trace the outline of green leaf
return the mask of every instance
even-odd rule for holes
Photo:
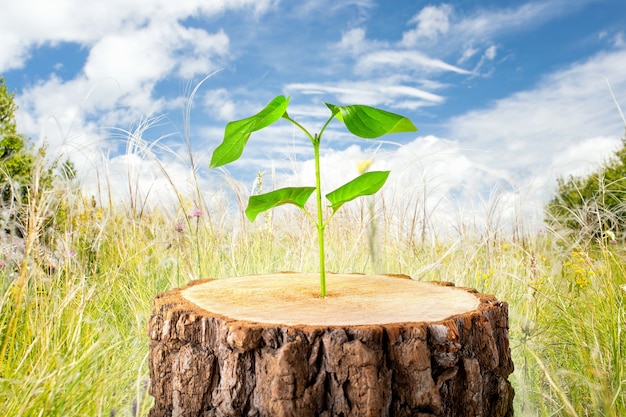
[[[418,130],[411,121],[411,120],[403,116],[383,110],[367,106],[361,105],[338,106],[333,104],[325,103],[335,117],[344,123],[349,131],[355,135],[362,138],[377,138],[384,135],[392,133],[413,132]]]
[[[236,160],[240,157],[251,134],[270,125],[278,120],[285,114],[290,100],[281,95],[276,97],[262,110],[254,116],[241,120],[230,122],[226,125],[224,137],[222,142],[214,151],[212,155],[210,166],[212,168],[220,167]]]
[[[225,129],[224,141],[215,149],[212,155],[210,166],[212,168],[222,166],[234,161],[240,157],[247,142],[252,132],[251,129],[254,125],[254,120],[250,119],[245,119],[228,123]]]
[[[332,209],[335,212],[344,204],[358,197],[362,196],[371,195],[377,192],[385,183],[389,175],[390,171],[371,171],[363,174],[351,181],[326,195],[326,198],[330,201]]]
[[[245,213],[249,220],[253,222],[260,213],[284,204],[293,204],[303,209],[306,202],[315,189],[315,187],[287,187],[263,194],[255,195],[250,197]]]

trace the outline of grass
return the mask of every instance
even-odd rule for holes
[[[149,409],[146,324],[153,295],[187,283],[190,279],[285,271],[317,271],[317,246],[313,227],[296,211],[279,211],[254,225],[208,211],[204,206],[181,200],[176,212],[149,208],[139,212],[130,206],[99,206],[72,187],[60,187],[47,194],[33,197],[23,211],[27,216],[23,256],[17,261],[3,261],[0,268],[0,416],[145,416]],[[337,215],[327,230],[327,269],[345,272],[401,272],[420,280],[445,280],[493,294],[510,304],[510,339],[516,369],[511,379],[516,391],[515,407],[517,416],[626,416],[626,341],[624,332],[626,287],[626,248],[621,244],[591,242],[583,245],[552,232],[521,236],[487,232],[465,233],[457,237],[422,239],[421,222],[407,228],[382,215],[372,240],[369,217],[371,200]]]

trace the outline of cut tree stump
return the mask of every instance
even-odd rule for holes
[[[345,274],[327,274],[327,298],[319,298],[319,274],[280,273],[214,280],[194,281],[184,288],[158,294],[153,301],[153,312],[148,324],[150,343],[150,393],[156,399],[149,416],[220,417],[224,416],[269,417],[396,416],[436,417],[513,416],[513,389],[507,379],[513,370],[508,337],[508,305],[488,295],[447,283],[429,283],[414,281],[405,276]]]

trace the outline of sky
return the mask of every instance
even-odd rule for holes
[[[408,116],[420,130],[416,133],[387,135],[379,140],[354,139],[337,120],[324,133],[322,144],[322,186],[327,192],[358,175],[357,162],[372,159],[371,169],[393,171],[381,196],[403,217],[417,211],[427,218],[431,230],[459,229],[476,223],[541,225],[543,205],[554,195],[557,178],[590,173],[620,147],[626,125],[620,108],[626,107],[626,4],[625,0],[455,1],[441,2],[362,0],[151,0],[23,0],[2,5],[0,32],[0,72],[11,90],[17,90],[18,128],[39,144],[46,143],[49,158],[69,159],[76,165],[80,187],[100,200],[176,201],[177,194],[215,210],[217,200],[255,191],[257,174],[263,172],[263,191],[288,185],[314,185],[312,148],[306,136],[285,120],[253,134],[241,158],[225,169],[208,170],[211,153],[221,141],[226,123],[253,115],[277,95],[290,96],[289,115],[315,134],[330,115],[324,103],[369,105]]]

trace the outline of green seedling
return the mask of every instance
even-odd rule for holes
[[[241,155],[252,133],[261,130],[282,118],[292,123],[304,132],[313,144],[316,182],[314,187],[289,187],[250,197],[245,213],[249,220],[253,222],[260,213],[284,204],[292,204],[300,208],[313,222],[316,226],[318,234],[320,265],[320,282],[321,298],[326,297],[324,242],[324,230],[330,220],[343,204],[360,197],[374,194],[382,188],[389,175],[389,171],[379,171],[367,172],[329,193],[325,197],[330,203],[331,215],[324,219],[320,175],[320,142],[325,129],[334,118],[344,123],[348,130],[356,136],[367,139],[377,138],[390,133],[412,132],[417,130],[413,123],[406,117],[372,107],[361,105],[341,106],[325,103],[332,113],[319,133],[313,135],[300,124],[288,115],[287,110],[290,99],[283,96],[277,96],[263,110],[251,117],[231,122],[226,125],[223,141],[213,152],[210,164],[211,168],[219,167],[237,160]],[[312,216],[304,206],[315,190],[316,194],[317,217]]]

